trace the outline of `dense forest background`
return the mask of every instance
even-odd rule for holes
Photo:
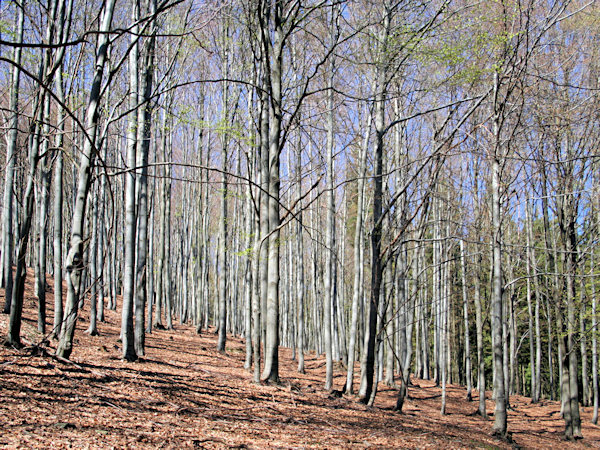
[[[348,375],[343,391],[373,405],[380,382],[397,389],[396,410],[402,410],[411,374],[442,386],[441,413],[446,412],[446,384],[461,383],[469,400],[477,388],[480,415],[486,417],[485,388],[494,388],[494,433],[507,438],[507,412],[512,394],[530,395],[532,401],[560,398],[566,438],[581,438],[580,405],[594,405],[594,424],[598,414],[597,298],[600,207],[598,145],[600,133],[599,11],[596,2],[515,0],[484,1],[304,0],[245,1],[135,0],[128,1],[20,0],[0,4],[0,153],[2,157],[2,284],[6,293],[7,344],[20,347],[26,268],[34,268],[40,340],[57,339],[56,357],[70,358],[79,311],[89,301],[89,334],[95,336],[107,310],[121,308],[121,357],[131,362],[145,355],[147,333],[191,322],[200,333],[214,325],[218,333],[217,351],[226,351],[227,332],[245,338],[245,366],[258,382],[279,382],[279,347],[289,347],[301,373],[307,350],[326,354],[323,389],[332,391],[334,366],[342,364]],[[47,276],[64,287],[47,300]],[[53,302],[52,327],[46,327],[47,302]]]

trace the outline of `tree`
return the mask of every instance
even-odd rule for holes
[[[16,155],[19,116],[18,107],[20,79],[21,73],[20,69],[22,54],[22,49],[18,44],[14,49],[13,58],[14,64],[11,75],[10,96],[10,127],[6,152],[6,160],[4,186],[2,221],[2,258],[3,262],[2,273],[2,283],[5,289],[5,303],[3,311],[7,315],[10,311],[13,287],[13,274],[12,270],[13,260],[13,210],[14,196],[13,192],[14,178],[14,170]],[[20,5],[17,22],[17,43],[23,43],[23,38],[25,2]]]
[[[94,144],[98,128],[98,113],[101,87],[107,56],[109,41],[109,36],[115,5],[115,0],[107,0],[102,10],[102,16],[99,28],[100,33],[96,47],[96,62],[94,75],[90,92],[87,103],[86,118],[86,135],[78,169],[77,192],[73,212],[71,236],[66,262],[67,295],[65,320],[56,354],[61,357],[68,359],[72,351],[72,344],[79,306],[80,294],[80,281],[84,267],[83,258],[83,239],[85,211],[91,180],[91,171],[95,154]]]
[[[30,126],[27,179],[23,200],[24,218],[19,231],[19,236],[17,256],[17,264],[14,287],[12,294],[7,342],[14,346],[20,346],[20,337],[21,321],[26,274],[26,256],[34,212],[34,187],[37,168],[40,158],[40,149],[42,138],[42,127],[48,120],[50,95],[47,90],[52,86],[56,70],[61,66],[64,55],[64,51],[53,52],[51,45],[43,51],[39,66],[38,85],[35,99],[34,120]],[[45,34],[45,43],[62,42],[64,21],[59,21],[59,30],[55,29],[55,23],[57,11],[64,12],[64,0],[58,0],[50,5]],[[45,328],[45,304],[42,298],[39,309],[38,328]]]

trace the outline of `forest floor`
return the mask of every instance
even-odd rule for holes
[[[413,379],[402,415],[394,412],[395,390],[381,387],[373,408],[365,407],[350,396],[334,397],[323,391],[325,364],[323,355],[306,354],[306,374],[298,374],[289,349],[281,349],[280,358],[281,385],[257,385],[252,382],[252,375],[244,369],[244,344],[240,338],[229,336],[225,355],[216,351],[216,335],[210,331],[197,335],[193,327],[176,323],[174,330],[156,330],[147,336],[147,355],[139,362],[129,363],[121,360],[118,340],[120,317],[116,311],[106,311],[106,322],[98,324],[100,335],[92,337],[84,333],[87,326],[87,307],[78,323],[71,363],[58,361],[50,356],[56,344],[53,340],[40,352],[31,347],[22,349],[0,347],[0,448],[367,448],[508,448],[512,446],[491,436],[492,420],[484,420],[476,415],[477,393],[473,392],[473,402],[465,401],[465,388],[452,385],[448,387],[447,415],[440,416],[441,390],[429,381]],[[546,401],[533,405],[527,397],[511,396],[512,409],[509,413],[508,426],[516,446],[526,448],[567,448],[600,447],[600,428],[590,424],[592,408],[582,408],[583,441],[564,442],[558,402]],[[31,275],[28,279],[22,335],[26,344],[43,340],[36,329],[36,299],[32,297]],[[345,379],[344,368],[335,367],[335,389],[341,389]],[[0,316],[0,333],[6,334],[7,315]],[[494,402],[487,400],[487,412],[493,412]],[[50,290],[47,301],[53,301]],[[1,305],[5,301],[0,290]]]

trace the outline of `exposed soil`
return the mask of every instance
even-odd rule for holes
[[[511,448],[509,444],[491,436],[492,420],[485,420],[473,414],[477,407],[477,392],[471,402],[465,401],[465,388],[448,386],[447,416],[440,416],[441,390],[428,381],[414,379],[402,414],[394,413],[395,390],[381,386],[374,408],[368,408],[349,396],[335,397],[324,392],[324,357],[313,353],[306,354],[306,375],[298,374],[289,349],[282,349],[280,355],[281,385],[257,385],[252,382],[252,375],[243,369],[244,345],[241,339],[229,336],[226,354],[216,352],[216,336],[210,331],[197,336],[193,327],[176,323],[174,330],[156,330],[147,336],[147,354],[141,362],[129,363],[121,360],[118,340],[120,317],[116,311],[106,311],[106,322],[99,324],[100,336],[87,336],[87,312],[85,308],[76,333],[72,363],[58,361],[50,356],[56,344],[52,342],[41,351],[31,347],[19,350],[2,347],[0,351],[0,446],[11,448],[294,448],[416,448]],[[563,426],[558,402],[546,401],[533,405],[527,397],[513,396],[508,426],[516,446],[531,448],[565,448],[600,447],[600,429],[590,423],[592,408],[582,408],[583,440],[567,443],[562,436]],[[37,314],[29,276],[22,335],[26,344],[42,341],[34,325]],[[345,380],[344,368],[335,367],[335,387],[340,390]],[[0,318],[0,333],[6,334],[7,315]],[[487,400],[488,412],[493,412],[493,401]],[[47,301],[53,301],[50,290]]]

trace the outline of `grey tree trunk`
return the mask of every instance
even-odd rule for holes
[[[8,140],[6,150],[6,160],[4,184],[2,219],[2,259],[3,263],[2,272],[2,284],[5,289],[5,302],[3,312],[7,315],[10,311],[10,304],[12,299],[13,283],[13,274],[12,267],[14,259],[13,255],[14,239],[13,235],[14,173],[18,134],[18,125],[19,117],[18,106],[20,82],[20,70],[22,50],[21,46],[15,46],[13,56],[13,60],[15,64],[12,69],[11,78],[9,107],[10,117],[10,128],[8,132]],[[17,32],[16,41],[22,43],[23,39],[25,0],[21,2],[17,20]]]
[[[296,340],[298,363],[297,369],[299,373],[305,373],[305,365],[304,350],[305,346],[304,337],[305,332],[304,303],[305,284],[304,275],[304,248],[303,233],[302,210],[302,203],[300,202],[296,215],[297,220],[296,231],[296,248],[297,264],[296,273],[297,277],[296,302],[296,315],[297,319],[296,336]],[[300,137],[299,135],[296,151],[296,193],[299,200],[302,195],[302,155]]]
[[[226,175],[227,167],[227,150],[226,143],[223,142],[222,156],[223,168],[221,187],[221,204],[220,231],[221,237],[219,243],[219,284],[218,307],[219,312],[218,317],[218,334],[217,351],[221,352],[225,352],[227,325],[227,295],[228,267],[229,263],[227,247],[229,246],[227,231],[227,179]]]
[[[252,366],[252,358],[253,354],[252,341],[252,314],[254,285],[253,272],[253,258],[246,257],[244,271],[244,333],[246,352],[246,356],[244,366],[245,370],[250,370]],[[246,250],[251,249],[253,245],[252,237],[254,232],[254,211],[252,201],[252,187],[249,183],[246,188],[246,198],[244,224],[246,236],[245,245]],[[251,179],[252,168],[248,162],[248,178]],[[250,141],[254,143],[254,136]]]
[[[591,293],[592,323],[592,379],[593,401],[593,412],[592,423],[597,425],[598,419],[599,400],[598,377],[598,357],[597,334],[598,320],[596,315],[597,311],[596,284],[595,280],[592,280],[591,285]],[[591,272],[595,273],[595,259],[592,251],[591,260]]]
[[[583,406],[589,406],[591,402],[591,392],[589,382],[588,366],[587,343],[587,338],[586,336],[588,331],[586,325],[585,312],[585,308],[584,306],[579,310],[580,333],[580,346],[581,360],[582,400]],[[581,282],[580,296],[584,297],[584,293],[585,288]],[[581,304],[584,305],[582,298]]]
[[[104,6],[100,26],[96,54],[95,71],[86,112],[86,136],[78,170],[77,191],[73,212],[71,236],[66,262],[67,295],[66,310],[66,319],[56,352],[58,356],[69,359],[72,349],[72,345],[80,298],[79,283],[84,268],[83,255],[83,238],[86,202],[91,180],[91,169],[93,165],[95,139],[98,125],[98,109],[100,97],[101,84],[106,61],[109,42],[109,36],[115,4],[115,0],[107,0]]]
[[[98,197],[99,195],[97,217],[98,217],[97,232],[96,256],[97,276],[97,282],[96,284],[98,297],[97,308],[97,319],[100,323],[105,321],[104,308],[105,310],[104,295],[106,291],[105,282],[106,279],[104,271],[105,267],[104,262],[105,257],[104,250],[105,224],[104,219],[106,200],[106,176],[101,176],[99,180]],[[106,161],[106,146],[103,146],[102,155],[104,161]]]
[[[149,203],[151,211],[149,216],[148,233],[148,257],[146,273],[148,283],[147,292],[148,297],[147,302],[146,334],[152,333],[153,315],[156,300],[155,289],[154,256],[154,250],[155,242],[154,235],[156,211],[156,199],[155,188],[156,184],[153,176],[155,172],[152,172],[152,189],[148,189],[154,194],[150,195]],[[197,323],[200,324],[200,317],[197,315]],[[198,293],[197,298],[202,297]]]
[[[40,192],[39,205],[38,228],[38,258],[36,268],[36,293],[38,300],[38,313],[37,328],[40,333],[46,334],[46,284],[48,233],[48,224],[51,178],[52,172],[51,161],[51,157],[49,153],[49,137],[50,127],[48,121],[44,121],[42,128],[42,133],[43,139],[41,145],[41,155],[44,155],[40,162]],[[50,95],[44,95],[43,115],[44,119],[50,117]],[[51,20],[55,19],[57,2],[53,2],[53,10]]]
[[[531,244],[529,232],[529,221],[530,223],[528,205],[526,205],[526,254],[527,258],[526,265],[527,272],[526,289],[526,294],[528,310],[528,332],[530,356],[531,384],[530,395],[532,398],[532,402],[537,402],[536,394],[537,390],[536,383],[536,364],[534,348],[533,319],[533,309],[531,295],[532,295],[531,288],[532,269],[531,260]]]
[[[261,14],[261,44],[264,48],[262,58],[268,81],[267,85],[269,114],[268,135],[268,203],[267,214],[269,223],[268,228],[268,251],[267,272],[266,325],[264,350],[265,354],[264,368],[261,377],[263,381],[279,382],[279,292],[280,270],[279,254],[280,250],[279,235],[280,218],[279,214],[280,184],[280,167],[282,108],[282,78],[284,46],[287,37],[283,28],[283,23],[286,19],[283,14],[283,6],[280,2],[270,6],[265,3],[262,8]],[[272,31],[268,22],[272,21]],[[265,53],[268,48],[269,54]]]
[[[255,295],[255,271],[254,269],[256,257],[246,256],[245,279],[245,313],[244,330],[246,349],[246,356],[244,366],[245,370],[251,370],[253,361],[253,310],[254,304],[257,298]],[[254,225],[256,221],[255,210],[253,204],[253,185],[249,182],[246,187],[246,208],[244,221],[245,225],[246,235],[245,249],[248,251],[253,248],[256,238],[253,237],[256,230]],[[247,152],[246,156],[247,162],[247,172],[248,180],[252,180],[256,170],[256,164],[257,160],[256,156],[251,147]],[[253,130],[254,117],[253,110],[249,108],[248,121],[248,129]],[[248,94],[248,104],[251,105],[253,101],[253,92],[251,89]],[[251,131],[250,141],[254,146],[256,142],[256,134]],[[256,83],[256,75],[253,82]]]
[[[422,276],[419,277],[419,283],[424,283],[424,286],[420,295],[420,302],[422,306],[422,343],[421,347],[423,353],[422,357],[423,363],[423,379],[428,380],[430,379],[431,372],[430,363],[430,341],[429,337],[430,315],[430,310],[427,304],[429,299],[428,292],[427,274],[425,271]],[[418,259],[419,257],[419,266],[423,268],[425,267],[425,256],[426,246],[422,245],[419,249]]]
[[[348,221],[348,209],[344,208],[343,214],[340,221],[340,226],[336,229],[340,229],[339,245],[338,256],[334,260],[340,263],[335,265],[336,271],[334,274],[334,280],[336,283],[336,288],[334,296],[336,311],[338,333],[339,351],[339,359],[344,366],[347,366],[348,357],[347,338],[347,328],[348,318],[346,312],[346,278],[346,262],[347,228],[345,225]],[[347,205],[347,185],[343,191],[342,204]]]
[[[565,415],[566,429],[566,437],[577,439],[582,438],[579,405],[578,374],[578,361],[576,348],[575,319],[575,276],[577,272],[577,242],[576,221],[573,194],[569,194],[558,202],[563,203],[559,209],[563,211],[561,221],[561,215],[559,211],[559,223],[565,246],[564,260],[564,269],[566,273],[567,327],[565,360],[564,365],[568,365],[568,401],[570,409],[571,423],[567,422],[567,415]]]
[[[144,66],[140,77],[141,83],[140,90],[143,107],[138,110],[136,131],[137,151],[137,166],[141,167],[136,176],[138,211],[137,223],[138,231],[138,240],[136,270],[134,344],[134,350],[138,357],[145,355],[145,316],[147,297],[147,281],[149,269],[148,258],[148,238],[152,239],[152,235],[148,236],[148,169],[151,129],[152,108],[150,102],[152,94],[156,27],[155,18],[152,23],[149,37],[144,48]],[[148,0],[148,13],[152,15],[156,14],[157,0]]]
[[[358,325],[359,307],[363,302],[363,286],[361,274],[364,270],[364,226],[363,226],[365,181],[367,161],[367,153],[372,122],[372,115],[369,114],[365,130],[359,158],[359,167],[358,176],[356,222],[355,226],[354,243],[354,278],[352,302],[351,324],[349,333],[348,356],[346,386],[346,393],[353,394],[354,363],[356,355],[355,347],[358,336]]]
[[[533,278],[535,301],[535,359],[532,365],[532,402],[538,402],[541,395],[541,340],[540,319],[539,315],[541,291],[539,284],[539,278],[537,274],[537,270],[535,250],[532,246],[533,241],[532,222],[531,212],[527,203],[526,208],[526,214],[527,242],[528,250],[527,254],[528,258],[527,264],[529,277],[530,273]]]
[[[219,272],[219,289],[218,302],[219,314],[217,351],[221,352],[225,352],[227,329],[227,301],[228,293],[227,284],[229,280],[228,271],[229,263],[230,265],[228,247],[230,246],[228,235],[228,215],[227,206],[228,186],[227,179],[229,138],[227,132],[221,133],[222,161],[221,200],[221,212],[219,232],[221,237],[219,249],[219,259],[220,263]],[[223,37],[225,49],[223,68],[225,79],[229,79],[230,65],[230,44],[229,27],[226,23]],[[229,122],[229,110],[230,106],[229,97],[229,83],[226,81],[223,86],[223,113],[225,122]]]
[[[480,279],[481,273],[481,265],[482,259],[479,254],[476,258],[476,272],[474,278],[474,298],[476,317],[476,327],[478,370],[478,381],[479,401],[478,412],[481,417],[487,418],[486,404],[485,402],[486,392],[485,369],[485,364],[483,342],[483,316],[481,300],[481,283]]]
[[[156,278],[156,311],[154,321],[154,327],[160,329],[165,328],[162,322],[163,308],[165,304],[164,271],[166,251],[165,248],[165,236],[166,192],[167,178],[166,180],[167,169],[165,165],[157,170],[162,176],[159,181],[160,185],[160,190],[157,201],[158,205],[158,218],[159,222],[158,245],[158,260]],[[163,111],[161,122],[162,135],[161,138],[161,148],[162,152],[161,157],[164,162],[167,158],[166,148],[167,146],[167,114]],[[203,257],[203,261],[207,263]]]
[[[281,25],[280,6],[275,6],[275,29],[273,47],[273,57],[270,63],[269,144],[268,218],[269,222],[268,257],[267,274],[268,278],[266,310],[265,360],[262,379],[266,381],[279,382],[279,282],[280,278],[279,243],[279,228],[280,222],[279,209],[280,183],[279,179],[280,159],[281,108],[282,92],[281,87],[283,51],[283,30]]]
[[[385,378],[383,378],[384,384],[391,387],[395,386],[394,368],[396,355],[403,364],[403,359],[405,340],[405,312],[404,303],[405,299],[400,292],[404,285],[403,270],[400,266],[402,256],[397,256],[395,267],[392,266],[392,262],[388,262],[388,270],[385,271],[384,280],[384,289],[383,300],[385,304],[384,308],[383,327],[381,331],[384,344],[383,349],[385,356],[385,360],[381,366],[381,370],[385,365]],[[399,315],[400,323],[398,329],[398,347],[400,351],[396,354],[395,337],[396,319]],[[388,214],[387,227],[391,232],[391,216]]]
[[[39,130],[35,130],[30,138],[29,155],[29,168],[27,176],[27,182],[24,197],[24,218],[19,231],[19,236],[17,258],[17,264],[15,278],[15,284],[12,296],[7,341],[8,344],[16,347],[21,347],[20,336],[23,302],[25,289],[27,248],[30,235],[31,226],[34,212],[34,190],[35,176],[38,162],[39,144],[39,139],[34,136],[39,133]],[[36,122],[40,123],[42,119],[38,113]],[[36,129],[40,127],[33,125]]]
[[[447,377],[449,369],[448,365],[449,341],[449,297],[447,294],[449,291],[449,266],[447,254],[447,244],[439,242],[442,246],[441,254],[443,263],[440,269],[441,282],[440,291],[440,312],[441,318],[440,341],[440,375],[442,392],[441,407],[440,414],[446,415],[447,397]]]
[[[547,249],[554,248],[551,244],[550,229],[548,207],[548,194],[545,173],[545,169],[542,162],[540,169],[542,177],[541,188],[542,186],[542,213],[544,228],[544,241]],[[554,369],[552,347],[552,309],[550,306],[550,299],[546,298],[547,319],[548,351],[547,350],[550,381],[550,398],[554,400],[555,392]],[[547,254],[545,270],[549,273],[555,273],[555,259],[554,252],[548,250]],[[561,356],[562,346],[560,336],[557,340],[559,367],[559,378],[560,380],[562,369],[562,363]],[[555,283],[549,283],[551,296],[553,298],[558,298],[556,278]],[[554,307],[558,307],[557,303]]]
[[[118,260],[117,255],[118,253],[117,248],[118,236],[117,229],[119,221],[118,220],[116,205],[112,204],[111,221],[114,225],[113,226],[112,239],[110,272],[112,276],[109,279],[111,287],[111,296],[110,296],[108,308],[112,310],[116,310],[116,303],[118,287],[118,279],[117,275],[118,271]],[[110,69],[110,61],[108,65]]]
[[[387,66],[379,63],[376,68],[376,77],[374,107],[374,117],[376,136],[376,145],[374,155],[375,160],[373,178],[373,200],[372,213],[374,225],[370,235],[371,247],[371,291],[367,311],[367,320],[364,341],[364,348],[361,363],[361,383],[359,391],[359,396],[362,402],[367,403],[373,390],[373,383],[375,359],[375,344],[377,329],[377,315],[380,298],[382,277],[381,244],[382,234],[383,178],[383,161],[385,126],[384,128],[387,76]],[[380,34],[382,46],[379,50],[381,55],[385,55],[387,48],[387,41],[389,37],[392,13],[391,5],[386,5],[383,21],[383,28]]]
[[[465,258],[465,244],[464,240],[460,240],[461,263],[462,279],[463,310],[464,329],[465,353],[466,378],[467,388],[467,400],[472,401],[472,369],[471,362],[470,339],[468,305],[468,299],[466,282],[467,276]]]
[[[43,145],[41,142],[43,130],[49,131],[46,124],[49,111],[49,101],[47,91],[40,85],[36,96],[34,109],[35,115],[28,141],[29,147],[28,157],[29,167],[27,173],[27,179],[25,191],[23,198],[23,222],[19,231],[19,237],[17,257],[17,265],[12,296],[10,303],[10,315],[8,329],[7,343],[14,346],[20,346],[20,333],[26,274],[26,260],[27,250],[33,218],[35,201],[34,194],[35,177],[40,157],[40,146],[47,148],[47,140]],[[39,68],[39,79],[48,86],[53,83],[52,71],[47,72],[51,62],[51,49],[47,49],[42,52],[42,56]],[[46,42],[54,42],[55,36],[54,21],[59,3],[55,1],[48,5],[50,11],[45,34]],[[39,309],[38,328],[45,328],[45,292]],[[61,57],[57,56],[56,64],[61,64]],[[11,256],[7,255],[6,259],[10,261]],[[11,265],[8,270],[13,270]],[[18,114],[15,109],[14,114]]]
[[[263,73],[262,85],[264,89],[259,93],[261,99],[260,122],[259,168],[258,172],[259,178],[259,220],[256,244],[258,256],[258,264],[257,268],[259,297],[255,303],[253,314],[255,331],[253,340],[254,348],[253,354],[255,367],[254,372],[254,381],[259,383],[261,372],[261,342],[263,342],[266,328],[266,311],[268,280],[268,250],[269,218],[268,212],[269,174],[269,122],[266,74]],[[263,60],[262,70],[266,72],[267,66]]]
[[[91,222],[90,227],[91,237],[88,249],[88,259],[90,268],[89,268],[91,283],[90,292],[91,290],[90,305],[90,322],[87,333],[93,336],[98,335],[97,324],[97,285],[98,279],[96,259],[97,253],[98,217],[98,201],[99,191],[96,184],[90,191],[91,203]]]
[[[171,197],[172,183],[170,166],[167,166],[167,174],[164,194],[165,196],[163,214],[164,226],[163,231],[164,253],[163,270],[160,275],[163,276],[163,294],[166,322],[166,328],[169,330],[173,329],[172,316],[173,306],[172,304],[174,296],[172,285],[171,269],[172,269],[172,254],[167,250],[171,248]],[[165,151],[166,161],[172,161],[173,157],[173,134],[167,131],[166,147]],[[167,122],[168,130],[172,130],[173,120],[172,116]],[[172,109],[173,97],[170,98],[168,110]]]
[[[57,119],[58,127],[55,144],[57,150],[57,154],[54,169],[54,193],[53,216],[54,232],[53,236],[54,308],[54,315],[53,328],[51,336],[55,339],[59,337],[63,319],[63,302],[62,297],[63,291],[62,287],[63,273],[63,269],[62,262],[63,258],[62,245],[63,223],[62,211],[63,209],[63,146],[65,126],[64,125],[64,110],[61,105],[57,107]],[[64,104],[64,98],[63,75],[62,70],[58,70],[56,85],[59,100]]]
[[[335,205],[333,181],[334,175],[333,171],[334,167],[333,158],[334,135],[333,104],[333,75],[335,68],[332,60],[330,68],[330,74],[327,82],[328,86],[327,97],[327,123],[326,162],[327,166],[326,173],[326,211],[325,244],[324,290],[323,321],[324,340],[326,361],[325,390],[330,391],[333,386],[333,354],[332,331],[332,316],[333,300],[332,295],[334,282],[333,277],[334,229],[334,211]]]
[[[493,347],[493,366],[494,374],[495,408],[493,433],[505,439],[507,432],[507,422],[505,382],[503,367],[504,352],[503,345],[504,340],[503,331],[503,297],[502,274],[502,249],[500,163],[500,140],[499,113],[495,102],[494,107],[493,129],[494,135],[494,151],[492,163],[492,178],[491,182],[492,200],[492,278],[491,307],[491,327]],[[499,83],[497,74],[494,74],[494,99],[498,98]]]
[[[63,291],[62,287],[63,275],[63,250],[62,246],[63,222],[63,150],[65,127],[65,111],[60,103],[57,107],[57,131],[55,140],[56,156],[54,167],[54,188],[53,221],[54,228],[53,241],[53,262],[54,292],[54,314],[53,327],[51,335],[54,338],[59,338],[63,321],[63,301],[62,297]],[[64,3],[60,4],[58,15],[58,33],[60,41],[64,41],[69,33],[72,14],[73,1],[70,0],[64,9]],[[65,103],[62,63],[56,74],[56,83],[57,97],[61,104]]]
[[[383,75],[381,72],[378,84],[375,107],[375,125],[377,139],[375,153],[374,188],[372,211],[374,226],[371,232],[371,292],[368,307],[367,321],[365,334],[363,355],[361,363],[361,384],[359,392],[359,396],[362,402],[367,403],[371,396],[374,381],[375,349],[377,326],[377,315],[380,298],[382,277],[381,250],[382,226],[381,220],[383,193],[382,186],[383,164],[384,110],[385,93],[382,91]]]
[[[139,27],[137,23],[140,16],[140,0],[132,3],[131,23],[133,24],[131,38],[131,49],[129,55],[129,106],[132,111],[129,115],[127,138],[127,172],[125,176],[125,216],[124,243],[125,248],[123,274],[123,297],[121,326],[122,358],[128,361],[133,361],[137,359],[135,349],[133,316],[134,312],[135,280],[136,226],[136,163],[138,142],[137,137],[138,122],[137,117],[137,109],[140,97],[139,88]]]

